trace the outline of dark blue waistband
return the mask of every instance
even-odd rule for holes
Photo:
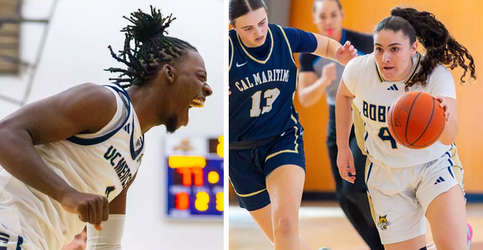
[[[229,149],[232,150],[241,150],[252,149],[261,146],[265,145],[274,141],[280,137],[280,135],[276,135],[276,136],[269,137],[264,139],[247,141],[231,142],[229,144]]]

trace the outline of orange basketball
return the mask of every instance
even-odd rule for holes
[[[392,104],[388,114],[388,125],[390,133],[392,136],[398,143],[410,148],[418,149],[426,147],[431,145],[437,141],[444,128],[445,122],[445,117],[443,108],[439,105],[440,103],[437,99],[428,93],[420,92],[410,92],[398,98],[396,102]]]

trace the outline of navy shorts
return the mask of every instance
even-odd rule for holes
[[[258,141],[249,142],[242,146],[235,147],[230,144],[229,157],[229,177],[239,202],[240,206],[250,211],[256,210],[264,207],[271,203],[266,187],[266,177],[275,169],[283,165],[291,164],[299,166],[305,170],[305,161],[304,148],[301,129],[300,127],[294,127],[278,136]]]

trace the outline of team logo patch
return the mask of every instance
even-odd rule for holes
[[[378,222],[377,225],[381,230],[386,230],[387,228],[390,224],[388,220],[387,219],[387,215],[383,215],[385,216],[379,216]]]
[[[133,119],[131,129],[132,132],[130,136],[130,151],[132,159],[134,160],[143,152],[144,144],[144,135],[137,139],[135,143],[134,136],[134,130],[135,132],[134,125],[134,116]]]
[[[136,143],[136,147],[140,147],[142,145],[143,141],[143,137],[141,137],[137,139]]]
[[[236,67],[241,67],[248,63],[247,60],[246,62],[239,64],[240,63],[236,62]]]
[[[444,178],[440,176],[438,179],[437,178],[434,184],[435,185],[439,183],[443,182],[446,180]]]
[[[399,90],[396,84],[394,84],[388,88],[386,89],[389,90],[393,90],[398,91]]]

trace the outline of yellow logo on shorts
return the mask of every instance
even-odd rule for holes
[[[387,219],[387,215],[383,215],[385,216],[379,216],[378,222],[377,225],[381,230],[386,230],[387,228],[390,224]]]

